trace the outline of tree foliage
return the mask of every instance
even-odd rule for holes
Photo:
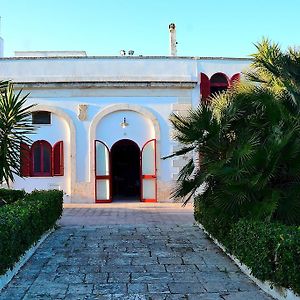
[[[12,82],[2,82],[0,84],[0,184],[4,182],[9,185],[10,181],[14,181],[14,174],[21,176],[20,175],[20,143],[23,142],[30,144],[31,141],[27,135],[33,132],[34,128],[31,124],[30,119],[31,114],[30,109],[35,105],[25,106],[25,103],[28,95],[22,96],[21,91],[15,95]]]
[[[285,54],[281,51],[279,46],[264,39],[257,47],[257,53],[253,55],[253,60],[250,71],[245,75],[248,81],[236,84],[226,92],[211,97],[211,105],[203,104],[196,109],[191,111],[188,117],[183,117],[175,114],[170,118],[175,130],[175,139],[183,145],[182,149],[176,152],[171,156],[178,156],[194,153],[185,167],[181,171],[172,197],[188,200],[195,195],[197,201],[213,210],[219,219],[237,219],[244,217],[262,220],[280,220],[288,224],[299,224],[300,220],[300,52],[290,48]]]

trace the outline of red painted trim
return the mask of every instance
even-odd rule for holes
[[[34,177],[51,177],[52,175],[52,147],[50,143],[44,140],[39,140],[35,142],[34,142],[31,147],[31,176]],[[41,157],[40,162],[40,166],[41,172],[34,172],[34,147],[38,144],[40,147]],[[50,171],[48,172],[44,172],[44,147],[48,147],[48,148],[50,151],[50,155],[49,159],[50,159],[49,165]]]
[[[143,178],[146,179],[154,179],[157,177],[154,175],[143,175]]]
[[[59,141],[53,145],[52,152],[52,172],[53,176],[63,176],[64,174],[64,154],[63,145],[63,141]],[[56,170],[56,164],[58,164],[58,170]],[[58,154],[56,151],[57,147],[58,149]]]
[[[30,176],[31,160],[31,153],[30,148],[26,143],[22,142],[20,144],[20,172],[21,176],[25,177],[29,177]]]
[[[156,156],[157,151],[156,147],[157,147],[156,143],[156,139],[151,139],[144,144],[141,150],[141,201],[144,202],[157,202],[157,154]],[[142,168],[143,166],[143,161],[142,157],[144,149],[147,145],[148,144],[152,142],[154,142],[154,172],[156,173],[152,174],[143,174]],[[155,180],[155,199],[153,199],[143,198],[143,179],[151,179]]]
[[[111,200],[95,200],[95,203],[110,203],[113,201]]]
[[[148,203],[152,203],[157,202],[157,199],[143,199],[142,202]]]
[[[200,86],[201,100],[205,101],[209,98],[210,94],[210,81],[207,75],[203,73],[200,73]]]
[[[94,160],[95,178],[95,203],[107,203],[112,202],[112,198],[111,181],[112,181],[111,174],[111,158],[110,151],[107,145],[103,142],[99,140],[95,140],[94,143]],[[97,142],[98,142],[105,146],[109,154],[109,175],[97,175],[97,169],[96,164],[97,160],[96,153],[96,146]],[[105,179],[109,180],[109,189],[110,187],[109,194],[109,199],[97,199],[97,180],[100,179]]]
[[[103,175],[99,176],[101,175],[96,175],[96,179],[110,179],[110,175]]]
[[[232,87],[235,83],[240,81],[241,73],[237,73],[235,74],[231,77],[230,82],[230,83]]]

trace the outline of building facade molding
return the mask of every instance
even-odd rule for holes
[[[25,89],[44,88],[102,88],[106,88],[113,89],[118,88],[122,89],[127,88],[127,89],[156,88],[163,89],[161,88],[174,89],[193,89],[197,85],[197,81],[68,81],[46,82],[21,82],[15,81],[14,86],[18,89],[27,88]]]

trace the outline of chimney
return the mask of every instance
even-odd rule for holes
[[[176,27],[174,23],[170,23],[172,24],[169,24],[169,39],[170,55],[172,56],[176,56],[177,54],[177,50],[176,33]]]
[[[4,42],[2,38],[0,36],[0,58],[4,56],[4,51],[3,48],[4,50],[3,44],[4,46]]]
[[[1,37],[1,15],[0,18],[0,58],[4,56],[4,42],[2,38]]]

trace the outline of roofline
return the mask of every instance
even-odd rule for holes
[[[215,57],[181,56],[63,56],[33,57],[29,56],[27,57],[1,57],[0,60],[37,60],[58,59],[134,59],[159,59],[180,60],[185,60],[183,59],[192,60],[226,60],[243,61],[243,60],[247,61],[251,61],[252,59],[253,58],[231,57]]]
[[[197,85],[198,81],[80,81],[75,81],[71,82],[14,82],[14,86],[21,89],[28,88],[88,88],[86,89],[93,88],[164,88],[187,89],[192,89]]]

